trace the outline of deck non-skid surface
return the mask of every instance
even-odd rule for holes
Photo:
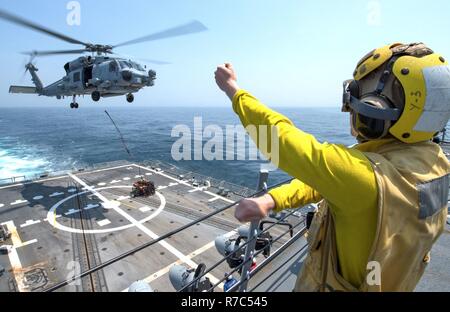
[[[12,233],[10,244],[15,248],[8,254],[0,255],[0,264],[7,270],[0,278],[0,291],[39,291],[154,239],[213,211],[215,207],[228,205],[233,201],[201,188],[197,188],[166,173],[135,165],[126,165],[118,167],[88,172],[82,172],[35,182],[4,187],[0,187],[0,223],[5,224]],[[133,281],[142,280],[149,282],[152,288],[161,291],[174,291],[168,277],[168,270],[175,264],[183,264],[189,267],[195,267],[200,263],[214,263],[221,258],[214,246],[213,240],[220,235],[232,235],[239,226],[230,211],[225,211],[174,236],[141,251],[61,289],[63,291],[124,291]],[[129,198],[131,186],[140,174],[150,179],[157,185],[157,194],[149,198]],[[223,263],[208,276],[212,282],[217,282],[229,268]]]

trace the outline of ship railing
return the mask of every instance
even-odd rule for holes
[[[160,161],[161,160],[149,160],[142,163],[143,166],[151,167],[154,169],[159,168],[166,171],[167,174],[171,175],[176,178],[178,178],[181,176],[188,180],[194,180],[200,184],[203,185],[206,181],[210,181],[211,186],[218,189],[222,188],[228,192],[236,195],[240,197],[248,197],[256,191],[242,185],[238,185],[230,182],[203,175],[196,172],[180,168],[175,165]]]
[[[241,197],[249,197],[255,190],[239,185],[200,174],[199,173],[183,169],[171,164],[157,160],[148,160],[135,163],[138,165],[162,169],[167,174],[177,178],[183,176],[188,180],[193,178],[202,185],[209,181],[211,186],[219,191],[222,188],[228,192]],[[108,168],[124,166],[134,164],[126,160],[117,160],[119,161],[114,161],[98,163],[95,164],[69,168],[56,171],[48,171],[39,173],[32,175],[26,175],[4,178],[0,179],[0,185],[6,185],[18,183],[32,183],[39,180],[60,176],[69,173],[77,173],[87,171],[99,170]]]
[[[245,248],[246,252],[244,260],[239,266],[227,274],[230,274],[242,270],[241,280],[228,291],[246,291],[248,281],[264,267],[293,243],[306,232],[306,218],[302,217],[300,221],[274,239],[272,243],[280,242],[283,237],[290,235],[291,238],[275,251],[259,265],[256,269],[250,270],[250,266],[253,259],[264,251],[264,249],[255,252],[255,247],[257,236],[257,230],[259,222],[253,222],[250,227],[249,236],[246,241],[240,248]],[[44,290],[44,292],[52,292],[62,288],[76,281],[105,268],[136,253],[152,246],[164,240],[174,236],[212,217],[236,206],[240,202],[235,202],[216,210],[204,216],[165,234],[156,239],[145,243],[119,255],[76,275],[71,278],[56,284]],[[268,174],[264,172],[260,174],[259,183],[263,188],[247,197],[256,197],[264,194],[271,189],[290,182],[292,179],[267,187],[266,181]],[[291,210],[276,221],[259,234],[264,233],[276,226],[284,223],[291,216],[298,216],[297,210]],[[232,256],[229,255],[219,260],[218,262],[210,267],[200,276],[195,280],[197,281]],[[223,278],[208,290],[212,291],[226,279]],[[190,286],[186,285],[180,291]]]
[[[4,178],[0,179],[0,185],[5,185],[19,183],[30,183],[47,178],[55,177],[67,174],[68,172],[75,173],[86,171],[96,170],[120,166],[131,165],[130,161],[122,160],[117,161],[113,161],[109,162],[97,163],[96,164],[70,168],[66,169],[51,171],[47,171],[30,175],[26,175]]]
[[[15,176],[7,178],[4,178],[0,179],[0,185],[5,184],[12,184],[25,181],[26,179],[26,177],[22,175],[23,176]]]

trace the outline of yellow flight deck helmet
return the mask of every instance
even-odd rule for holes
[[[360,60],[354,73],[354,79],[344,81],[343,105],[342,110],[352,114],[352,127],[360,139],[365,140],[379,139],[390,135],[406,143],[415,143],[431,139],[444,129],[450,117],[450,69],[446,60],[440,55],[435,53],[422,43],[402,44],[396,43],[372,51]]]

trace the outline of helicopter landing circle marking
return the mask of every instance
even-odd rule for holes
[[[56,221],[56,210],[60,205],[74,197],[88,193],[91,193],[91,191],[87,190],[72,195],[61,200],[51,207],[47,215],[47,219],[49,224],[58,229],[69,232],[74,233],[83,234],[81,233],[94,234],[99,234],[120,231],[130,228],[134,227],[135,225],[130,223],[130,224],[118,227],[112,228],[102,229],[88,230],[84,230],[68,227],[61,224]],[[154,213],[147,217],[136,222],[142,224],[154,218],[160,214],[164,208],[166,204],[166,200],[164,196],[158,192],[154,193],[159,197],[160,201],[160,205]],[[131,188],[131,186],[110,186],[92,190],[99,191],[107,189],[127,188]]]

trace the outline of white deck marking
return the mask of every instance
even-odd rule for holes
[[[107,184],[103,182],[101,182],[96,185],[100,186],[104,186]]]
[[[22,244],[22,242],[19,235],[17,231],[17,229],[13,221],[8,221],[3,223],[2,224],[2,225],[6,225],[11,234],[11,239],[14,247],[15,246],[21,246]]]
[[[56,211],[62,204],[71,199],[77,196],[85,194],[91,191],[84,191],[79,193],[69,196],[61,200],[52,206],[49,210],[47,214],[47,219],[50,224],[57,229],[72,233],[84,234],[82,233],[96,234],[107,233],[119,231],[134,227],[131,223],[126,225],[113,228],[102,229],[88,230],[83,230],[75,228],[65,226],[57,222],[56,221]],[[166,204],[166,200],[164,196],[160,193],[156,191],[156,196],[158,196],[160,203],[159,207],[153,213],[137,222],[144,223],[158,216],[164,209]],[[117,189],[122,188],[129,189],[132,187],[128,185],[121,185],[119,186],[110,186],[96,189],[97,192],[102,190],[109,189]],[[114,201],[114,200],[107,203],[101,203],[102,206],[120,206],[120,202]]]
[[[39,200],[44,198],[44,196],[40,195],[36,195],[38,196],[33,197],[33,200]]]
[[[199,191],[199,189],[198,189],[194,187],[190,184],[185,181],[181,181],[175,178],[163,173],[163,171],[159,171],[155,170],[142,166],[136,164],[132,164],[136,167],[158,174],[176,182],[195,189],[196,190],[192,192]],[[200,190],[202,191],[207,194],[216,197],[214,196],[219,196],[220,199],[226,202],[230,203],[234,203],[235,202],[227,198],[213,193],[205,190]]]
[[[130,178],[128,177],[124,177],[123,180],[126,181],[130,180]]]
[[[107,225],[111,223],[111,221],[107,219],[104,219],[99,221],[98,220],[97,224],[102,227]]]
[[[5,205],[0,203],[0,208],[5,207],[3,206]]]
[[[23,292],[27,291],[26,287],[24,284],[24,275],[22,266],[15,245],[14,247],[14,244],[12,249],[8,254],[8,255],[11,265],[12,270],[19,292]]]
[[[152,210],[153,209],[147,206],[145,206],[138,209],[142,212],[147,212]]]
[[[74,214],[80,212],[80,209],[71,209],[67,212],[63,214],[66,215],[66,216]]]
[[[122,204],[120,202],[115,200],[113,200],[106,202],[102,202],[101,205],[103,208],[110,210],[108,209],[113,209],[114,207],[118,207]]]
[[[220,199],[220,198],[221,197],[218,196],[214,197],[208,200],[208,202],[213,202]]]
[[[168,186],[170,187],[179,185],[179,183],[175,182],[171,182],[171,184],[170,182]]]
[[[27,287],[24,284],[24,271],[16,249],[36,242],[38,241],[36,239],[22,243],[16,227],[13,221],[8,221],[1,224],[8,226],[7,227],[11,234],[11,238],[13,245],[11,252],[7,253],[11,264],[12,272],[16,281],[19,292],[27,291]]]
[[[147,173],[144,175],[149,176],[153,175],[151,174],[153,173]]]
[[[72,189],[68,189],[68,193],[75,193],[77,190],[74,188],[70,188]]]
[[[188,191],[189,193],[193,193],[198,191],[202,191],[202,189],[198,188],[196,188]]]
[[[55,192],[51,194],[50,193],[49,197],[55,197],[60,196],[65,194],[62,192]]]
[[[19,247],[23,247],[31,244],[37,243],[38,241],[37,239],[33,239],[22,243],[23,244]]]
[[[88,204],[85,208],[84,206],[84,210],[88,210],[100,207],[100,205],[98,204]]]
[[[180,265],[184,262],[180,260],[177,260],[158,271],[150,275],[143,279],[146,283],[150,283],[156,280],[169,272],[172,267],[176,265]],[[212,241],[207,244],[201,247],[188,255],[186,256],[191,259],[205,252],[215,246],[215,241]],[[225,237],[230,237],[236,234],[237,234],[237,229],[234,230],[228,233],[224,234]],[[217,286],[217,287],[221,289],[223,289],[223,283],[222,283]],[[129,288],[125,288],[122,292],[127,292]]]
[[[56,219],[61,217],[63,215],[56,215],[54,218]],[[46,218],[42,220],[45,222],[48,222],[48,218]]]
[[[158,185],[157,190],[162,190],[167,188],[169,186],[159,186]]]
[[[138,179],[142,177],[141,175],[136,175],[135,178]]]
[[[203,192],[209,195],[214,196],[220,197],[218,198],[226,202],[230,203],[234,203],[235,202],[227,198],[213,193],[209,191],[205,191]]]
[[[133,168],[132,167],[128,167],[127,170],[132,170]]]
[[[28,200],[17,200],[9,204],[12,205],[16,205],[26,203],[28,203]]]
[[[112,209],[125,218],[137,228],[139,229],[151,238],[155,240],[160,237],[155,233],[150,230],[141,223],[139,222],[130,215],[118,207],[113,207]],[[157,243],[159,244],[187,264],[194,268],[197,268],[198,264],[194,262],[188,258],[182,253],[174,247],[165,241],[163,240]],[[69,174],[69,176],[81,185],[88,189],[99,198],[102,202],[108,202],[109,200],[104,196],[88,185],[82,180],[75,175]],[[208,274],[208,276],[212,283],[217,283],[218,279],[213,276]]]
[[[114,180],[109,183],[111,184],[116,184],[122,181],[120,180]]]
[[[25,223],[20,225],[21,228],[27,227],[32,225],[37,224],[41,222],[40,220],[27,220]]]
[[[130,196],[120,196],[115,200],[120,201],[130,199]]]

